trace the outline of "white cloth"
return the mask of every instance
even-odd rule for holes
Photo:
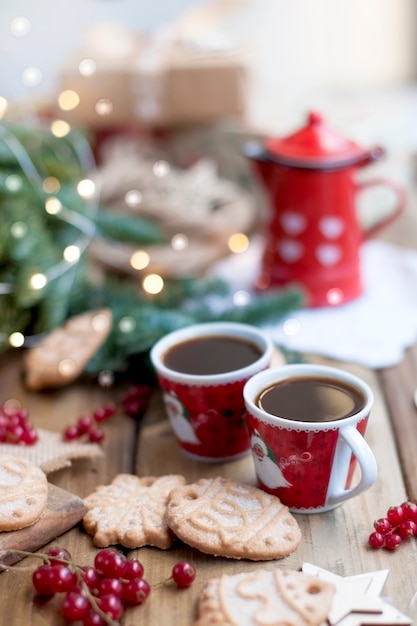
[[[364,288],[363,294],[355,300],[340,306],[299,310],[273,324],[266,326],[276,343],[289,350],[304,353],[318,354],[338,360],[354,362],[375,369],[392,366],[401,362],[405,349],[417,342],[417,250],[404,249],[376,240],[364,243],[361,252],[361,271]],[[217,273],[227,279],[235,289],[249,289],[259,271],[261,243],[254,241],[248,251],[220,265]],[[237,284],[236,276],[245,277],[245,283]]]

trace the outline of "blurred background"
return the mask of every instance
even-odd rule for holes
[[[416,4],[411,0],[226,0],[202,3],[195,0],[161,0],[154,2],[143,0],[73,0],[67,2],[52,0],[3,0],[0,7],[1,89],[5,97],[20,98],[53,91],[62,66],[97,24],[124,24],[142,33],[154,33],[166,27],[176,25],[196,7],[211,5],[213,10],[205,25],[206,30],[216,30],[232,38],[240,47],[250,71],[247,77],[247,115],[254,123],[281,130],[298,121],[307,108],[334,105],[333,114],[342,124],[346,115],[352,125],[368,114],[367,106],[372,107],[372,114],[388,113],[386,109],[394,105],[388,94],[401,91],[405,102],[407,88],[413,89],[417,74],[416,35]],[[32,78],[32,85],[25,85],[22,78],[27,68],[34,68],[40,72]],[[27,19],[27,25],[23,22],[13,28],[13,21],[20,17]],[[380,106],[376,108],[373,97],[380,98]]]

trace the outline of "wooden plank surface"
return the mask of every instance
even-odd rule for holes
[[[379,374],[354,366],[343,366],[366,380],[374,389],[375,401],[366,438],[377,456],[379,475],[376,484],[366,493],[328,513],[296,516],[303,533],[303,542],[291,556],[276,562],[260,563],[219,558],[203,554],[180,543],[166,551],[153,548],[143,548],[130,553],[144,563],[145,576],[153,588],[147,604],[127,612],[121,624],[145,623],[151,626],[191,626],[195,618],[197,598],[205,582],[213,576],[265,567],[299,568],[305,560],[344,576],[388,568],[390,572],[384,593],[401,611],[406,612],[415,591],[415,580],[404,573],[415,571],[417,553],[416,542],[409,542],[396,553],[369,549],[366,544],[374,519],[383,515],[389,505],[403,501],[407,496],[402,473],[402,464],[393,435],[393,425],[387,410],[386,393],[380,386],[382,380],[388,390],[402,384],[402,369],[398,368]],[[134,471],[139,475],[162,475],[166,473],[183,473],[189,481],[208,476],[223,475],[254,483],[255,477],[251,456],[227,464],[207,464],[188,459],[181,454],[166,418],[159,395],[155,395],[141,430],[137,435],[134,421],[121,414],[108,424],[107,436],[103,445],[105,454],[101,459],[74,461],[72,467],[57,471],[49,477],[51,482],[81,497],[90,493],[97,484],[106,484],[119,472]],[[27,406],[34,422],[59,431],[81,414],[85,414],[109,400],[122,397],[122,389],[106,390],[87,384],[77,383],[66,389],[48,394],[30,394],[22,387],[18,359],[0,363],[0,401],[13,394]],[[31,624],[39,626],[49,623],[61,625],[55,601],[40,605],[32,602],[31,572],[36,562],[32,559],[24,559],[11,570],[0,574],[0,601],[7,624]],[[92,563],[96,551],[89,536],[77,525],[54,542],[66,547],[80,564]],[[194,562],[198,572],[194,585],[186,590],[178,591],[168,580],[174,563],[184,559]],[[7,602],[12,587],[14,591],[14,603]]]

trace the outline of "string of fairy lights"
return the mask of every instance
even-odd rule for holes
[[[4,142],[17,160],[25,177],[32,187],[34,193],[41,198],[47,213],[73,226],[78,234],[74,241],[63,249],[61,261],[42,273],[35,273],[30,277],[28,286],[34,290],[42,290],[50,281],[67,273],[79,262],[95,234],[94,216],[98,210],[100,193],[94,181],[86,177],[78,182],[76,188],[80,197],[86,201],[86,214],[82,215],[65,206],[57,196],[61,184],[57,178],[49,176],[45,179],[35,166],[25,148],[16,136],[1,124],[1,120],[7,116],[9,106],[16,106],[0,94],[0,141]],[[94,171],[95,161],[91,148],[83,136],[65,119],[53,119],[49,124],[49,129],[52,136],[70,141],[84,172]],[[157,295],[163,291],[165,283],[162,275],[146,271],[152,262],[149,251],[138,249],[131,255],[130,264],[133,269],[141,273],[141,285],[146,294]],[[80,105],[80,95],[73,90],[67,89],[58,94],[57,103],[60,110],[67,113]],[[10,22],[10,32],[14,38],[23,38],[31,32],[32,25],[29,19],[19,15]],[[39,67],[27,66],[20,75],[24,86],[28,88],[39,86],[43,79],[43,72]],[[236,254],[244,252],[249,247],[249,238],[245,233],[237,232],[230,236],[227,243],[230,252]],[[84,77],[94,76],[97,65],[93,58],[83,58],[78,65],[78,72]],[[97,99],[95,109],[97,115],[104,117],[112,111],[113,104],[108,97],[103,96]],[[189,237],[183,233],[177,233],[170,239],[170,244],[174,250],[180,252],[189,246]],[[124,201],[128,207],[138,207],[142,201],[141,189],[131,189],[124,195]],[[164,160],[157,160],[153,166],[153,173],[156,178],[162,178],[170,173],[170,164]],[[9,192],[18,192],[22,184],[22,178],[17,174],[12,174],[6,178],[6,187]],[[11,333],[7,341],[12,348],[24,346],[27,338],[20,331]],[[12,225],[10,235],[17,239],[24,238],[28,227],[22,222],[17,222]],[[251,296],[240,289],[234,295],[234,301],[237,306],[243,306]],[[4,282],[0,286],[0,295],[10,293],[13,289],[13,284]]]

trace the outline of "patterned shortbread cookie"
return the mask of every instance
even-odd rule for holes
[[[48,487],[46,475],[40,468],[23,458],[8,455],[0,457],[0,531],[12,531],[30,526],[40,519],[46,507],[48,494]]]
[[[83,520],[84,527],[89,534],[93,535],[93,542],[98,547],[119,544],[131,549],[148,545],[166,549],[172,545],[174,536],[167,524],[166,515],[168,496],[172,489],[185,484],[185,477],[178,475],[168,475],[160,477],[139,477],[129,474],[118,474],[110,485],[97,487],[95,491],[83,500],[88,510]]]
[[[333,584],[299,571],[277,569],[269,571],[261,569],[254,572],[231,575],[224,575],[220,578],[209,581],[201,592],[198,605],[199,617],[194,626],[275,626],[318,626],[324,623],[330,611],[335,588]]]
[[[295,550],[301,541],[301,531],[295,519],[278,498],[255,487],[229,479],[219,477],[210,479],[202,479],[195,483],[176,488],[170,494],[167,513],[168,525],[181,540],[205,553],[232,558],[256,560],[270,560],[285,557]]]

